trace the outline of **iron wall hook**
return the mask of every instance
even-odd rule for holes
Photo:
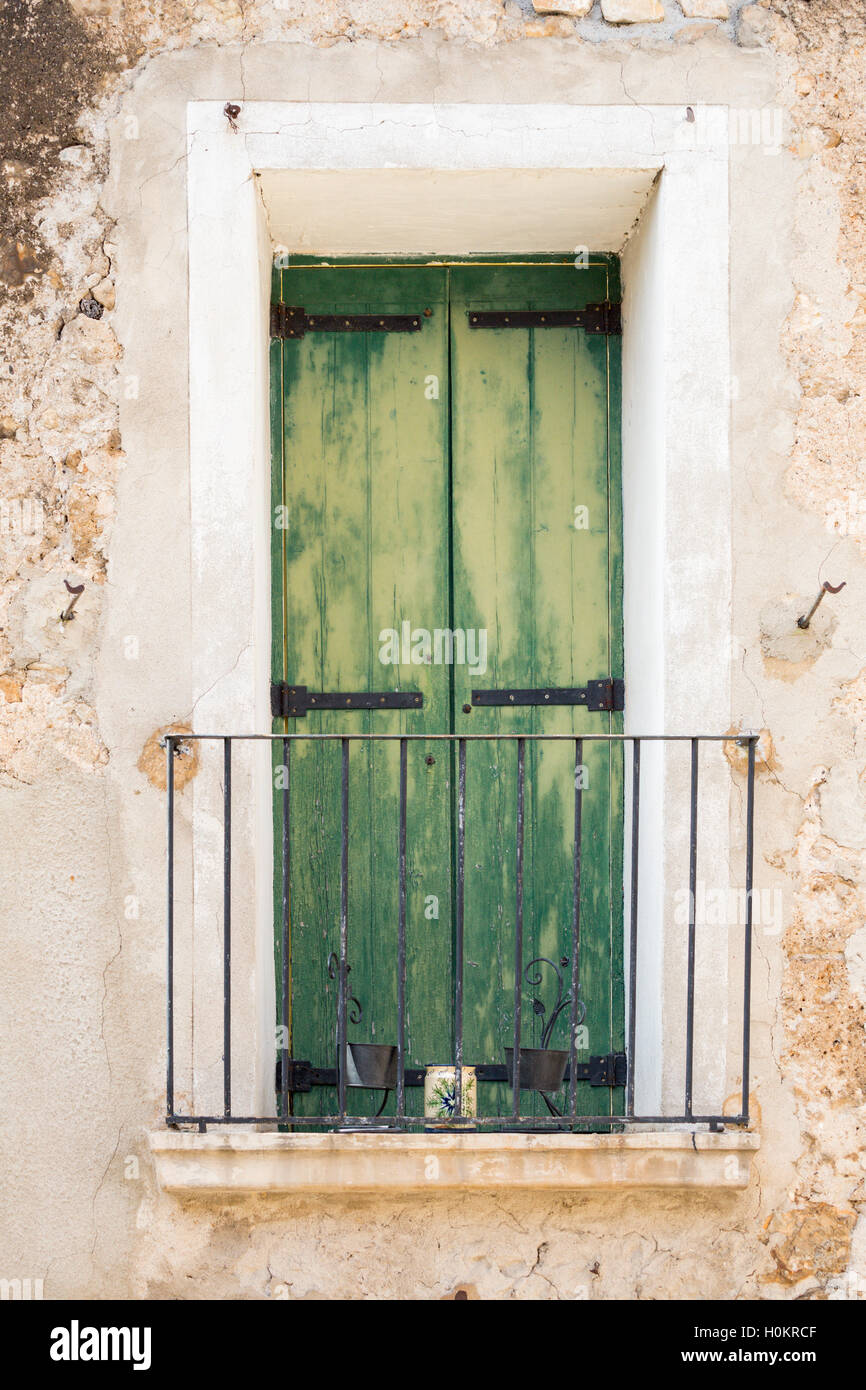
[[[797,626],[802,629],[808,629],[811,619],[822,601],[826,593],[837,594],[846,586],[846,581],[835,587],[825,580],[813,604],[807,613],[799,618],[797,622]]]
[[[64,611],[60,614],[60,621],[65,623],[74,619],[74,614],[73,610],[85,587],[84,582],[77,586],[70,585],[68,581],[64,579],[64,583],[67,590],[73,597]]]

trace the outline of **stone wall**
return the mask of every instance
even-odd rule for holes
[[[0,279],[4,363],[0,372],[0,778],[5,872],[3,1010],[10,1036],[1,1275],[44,1279],[46,1296],[450,1297],[458,1286],[481,1298],[862,1297],[866,1286],[862,1117],[866,988],[866,626],[861,615],[866,508],[863,389],[866,276],[864,64],[866,16],[858,0],[779,0],[743,6],[721,0],[565,0],[548,6],[468,0],[424,4],[385,0],[113,4],[113,0],[45,0],[4,10]],[[756,1105],[764,1142],[748,1194],[453,1198],[396,1200],[176,1202],[155,1190],[144,1134],[159,1119],[162,1021],[161,766],[149,738],[190,713],[188,685],[139,634],[166,600],[159,558],[152,557],[152,590],[127,591],[124,555],[152,525],[136,507],[152,465],[141,449],[129,454],[121,424],[135,409],[141,383],[125,370],[121,307],[134,201],[153,219],[153,197],[182,214],[185,97],[283,97],[275,72],[284,70],[291,97],[338,100],[349,72],[355,100],[429,100],[447,86],[449,100],[485,100],[722,101],[779,114],[785,136],[772,174],[779,212],[772,237],[736,243],[734,284],[735,694],[731,725],[769,729],[775,752],[762,763],[759,879],[783,890],[783,931],[756,934]],[[136,140],[168,123],[175,129],[168,161],[120,192],[109,133]],[[749,313],[767,279],[780,303],[777,362],[764,371],[749,353]],[[761,165],[733,163],[732,216],[748,226],[749,200],[762,198]],[[825,578],[848,587],[825,600],[808,634],[793,629]],[[182,260],[166,259],[165,297],[184,300]]]

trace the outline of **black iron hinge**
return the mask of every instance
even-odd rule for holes
[[[586,333],[591,335],[618,336],[622,334],[622,321],[621,304],[606,301],[601,303],[587,306],[584,327]]]
[[[622,335],[621,304],[606,301],[601,303],[587,305],[583,310],[537,310],[467,311],[470,329],[494,328],[530,328],[581,327],[589,335]]]
[[[472,690],[472,703],[479,706],[510,706],[583,705],[591,712],[611,712],[624,710],[624,683],[623,679],[606,678],[590,681],[584,687],[530,689],[508,688],[497,690]]]
[[[586,1061],[576,1063],[577,1080],[593,1087],[615,1088],[625,1085],[627,1080],[627,1057],[625,1053],[613,1053],[592,1056]],[[287,1079],[286,1092],[307,1093],[314,1087],[336,1087],[338,1080],[337,1068],[314,1068],[309,1061],[289,1058],[287,1062]],[[500,1064],[475,1064],[476,1081],[502,1084],[508,1082],[507,1066]],[[403,1084],[407,1087],[423,1087],[425,1083],[425,1069],[405,1067]],[[275,1071],[275,1089],[282,1092],[282,1057],[278,1056]],[[570,1082],[570,1068],[566,1067],[563,1085]]]
[[[313,1084],[327,1084],[319,1078],[325,1073],[316,1071],[316,1078],[314,1082],[314,1070],[309,1061],[289,1058],[286,1065],[286,1091],[296,1093],[307,1093],[311,1091]],[[275,1080],[275,1088],[278,1092],[283,1090],[282,1080],[283,1076],[282,1065],[283,1057],[279,1056],[276,1061]],[[336,1084],[336,1071],[334,1071],[332,1084]]]
[[[424,315],[322,314],[308,315],[304,307],[272,302],[270,309],[270,337],[282,339],[300,339],[308,332],[417,332],[421,330]]]
[[[306,686],[275,682],[270,685],[270,700],[272,716],[276,718],[296,718],[305,717],[309,711],[327,710],[419,709],[423,707],[423,695],[415,691],[393,692],[310,692]]]
[[[576,1078],[578,1082],[585,1082],[594,1087],[617,1087],[625,1085],[627,1077],[627,1056],[624,1052],[590,1056],[587,1061],[576,1063]],[[479,1082],[509,1083],[508,1068],[500,1064],[475,1064],[476,1078]],[[563,1082],[566,1086],[570,1081],[570,1066],[566,1066]],[[412,1084],[407,1080],[406,1084]]]
[[[589,1085],[597,1087],[614,1087],[625,1086],[627,1079],[627,1055],[623,1053],[612,1053],[607,1055],[593,1056],[589,1059]]]

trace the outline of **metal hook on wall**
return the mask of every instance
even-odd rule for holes
[[[60,614],[60,621],[65,623],[74,620],[74,615],[73,610],[85,587],[84,583],[77,586],[70,585],[68,581],[64,579],[64,583],[67,590],[73,597],[64,611]]]
[[[837,594],[846,586],[845,580],[839,586],[834,586],[825,580],[813,604],[807,613],[799,618],[797,622],[797,626],[802,629],[807,629],[813,616],[823,599],[826,593]]]

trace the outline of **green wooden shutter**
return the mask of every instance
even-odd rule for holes
[[[317,712],[273,727],[298,732],[590,732],[613,728],[618,717],[572,709],[464,709],[476,687],[574,685],[621,672],[621,587],[618,431],[618,338],[586,335],[580,328],[472,330],[469,309],[580,307],[618,296],[613,258],[599,266],[301,267],[276,273],[275,296],[312,314],[423,314],[420,333],[316,333],[272,343],[274,678],[320,690],[419,690],[423,711]],[[513,744],[467,745],[465,1061],[502,1063],[512,1027],[516,752]],[[407,954],[407,1065],[449,1062],[453,1047],[453,919],[456,752],[446,744],[409,744]],[[339,743],[293,750],[291,803],[291,1053],[321,1066],[334,1066],[336,986],[327,976],[327,956],[339,946]],[[398,745],[351,745],[349,984],[364,1010],[353,1041],[396,1041],[397,799]],[[607,745],[586,746],[580,971],[589,1043],[580,1056],[622,1047],[621,874],[621,765]],[[574,753],[569,742],[528,753],[524,963],[541,954],[558,962],[570,954]],[[382,665],[380,633],[408,630],[487,632],[487,670],[429,661]],[[615,1112],[619,1093],[581,1085],[584,1113]],[[481,1113],[511,1110],[506,1087],[479,1087]],[[294,1099],[295,1114],[333,1109],[336,1097],[318,1091]],[[527,985],[523,1044],[531,1047],[540,1026]],[[276,902],[280,902],[281,795],[275,796]],[[354,1112],[373,1114],[380,1097],[350,1091]],[[413,1089],[406,1094],[412,1112],[421,1114],[422,1095]],[[276,915],[278,999],[281,974],[279,910]],[[567,1046],[567,1014],[552,1044]],[[547,978],[535,993],[553,1000]]]

